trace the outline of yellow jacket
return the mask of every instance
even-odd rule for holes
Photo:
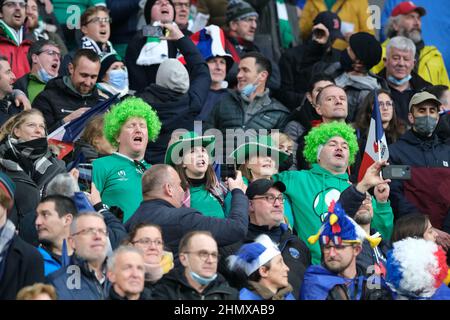
[[[344,23],[349,23],[353,24],[353,32],[367,32],[374,35],[374,30],[368,11],[368,0],[337,0],[331,10],[333,12],[339,11],[338,15],[344,25]],[[323,0],[308,0],[305,5],[301,15],[299,24],[301,37],[305,40],[310,36],[313,25],[313,21],[319,12],[327,11],[327,7]],[[348,45],[348,44],[345,40],[337,39],[332,46],[335,48],[341,50],[345,49]]]
[[[432,46],[426,46],[420,51],[418,70],[418,74],[425,80],[429,82],[434,85],[445,85],[450,87],[449,79],[442,55],[436,47]],[[382,59],[386,57],[386,49],[389,39],[388,39],[382,43],[382,58],[378,65],[377,65],[371,69],[372,72],[378,74],[384,67],[384,60]]]

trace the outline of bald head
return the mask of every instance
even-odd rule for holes
[[[176,207],[181,207],[184,196],[184,191],[181,185],[181,181],[179,176],[175,169],[168,165],[164,164],[155,164],[150,169],[145,172],[142,178],[142,191],[144,200],[159,199],[166,200]]]

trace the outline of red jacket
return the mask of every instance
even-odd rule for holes
[[[13,72],[17,79],[30,72],[30,67],[27,58],[27,54],[32,43],[32,41],[28,39],[24,39],[18,47],[13,41],[6,37],[6,35],[0,27],[0,54],[7,58],[11,66]]]

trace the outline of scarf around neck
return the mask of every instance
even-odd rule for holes
[[[6,264],[6,259],[7,253],[8,255],[9,248],[15,235],[15,230],[16,230],[15,226],[10,220],[6,220],[6,222],[4,226],[0,230],[0,280],[2,279]]]

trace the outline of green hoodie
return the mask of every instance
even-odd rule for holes
[[[332,200],[338,201],[341,192],[350,186],[348,173],[334,175],[317,164],[313,164],[311,170],[293,171],[285,171],[273,176],[274,181],[282,181],[286,186],[286,190],[285,194],[291,199],[293,207],[294,224],[294,228],[301,239],[307,244],[311,251],[313,264],[321,264],[321,252],[319,243],[317,242],[313,245],[309,244],[307,239],[318,232],[322,224],[321,216],[328,212],[328,206]]]

